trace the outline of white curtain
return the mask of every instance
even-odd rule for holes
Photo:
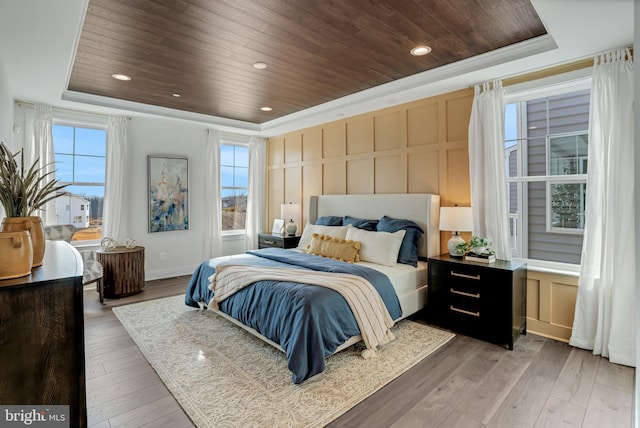
[[[126,191],[127,181],[128,161],[127,126],[128,118],[119,116],[109,116],[107,130],[107,150],[106,163],[105,194],[103,212],[103,237],[109,237],[121,245],[128,236],[127,212],[126,208],[128,204],[125,196],[130,192]]]
[[[204,200],[206,222],[205,223],[205,229],[203,255],[204,260],[222,255],[222,242],[221,237],[222,223],[221,214],[222,208],[220,186],[220,151],[221,139],[219,131],[215,130],[209,130],[207,143],[205,153],[205,161]]]
[[[245,246],[246,250],[258,249],[258,234],[261,230],[264,217],[265,171],[266,154],[265,143],[265,138],[251,137],[249,145],[249,174],[248,193],[246,223],[246,235]]]
[[[36,104],[34,110],[27,110],[25,113],[25,129],[26,136],[24,151],[24,166],[26,170],[37,161],[42,174],[46,174],[55,170],[52,128],[53,120],[53,111],[52,107],[48,105]],[[34,213],[34,215],[39,215],[46,224],[57,224],[56,207],[56,202],[53,200],[44,205],[44,211]],[[52,173],[42,184],[49,182],[56,178]]]
[[[493,242],[493,249],[498,259],[507,260],[511,259],[509,232],[507,196],[507,188],[504,167],[504,92],[501,81],[497,80],[475,86],[475,93],[473,102],[468,136],[471,195],[471,203],[473,215],[473,233],[478,236],[487,238]]]
[[[633,64],[630,52],[623,49],[595,57],[592,78],[590,117],[585,230],[575,316],[570,345],[593,350],[594,354],[607,357],[614,363],[635,366],[635,264],[634,227],[635,211],[632,196],[634,192],[634,149]]]

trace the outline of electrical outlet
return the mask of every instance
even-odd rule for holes
[[[162,261],[166,260],[167,256],[166,252],[160,252],[160,260]]]

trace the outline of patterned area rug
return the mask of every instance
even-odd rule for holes
[[[185,306],[183,295],[114,308],[113,310],[140,349],[196,426],[203,427],[319,427],[327,424],[388,383],[453,338],[453,334],[410,321],[402,321],[392,328],[397,339],[379,350],[377,358],[365,360],[359,356],[364,347],[362,342],[328,358],[326,371],[298,385],[293,384],[284,354],[211,311],[201,311]]]

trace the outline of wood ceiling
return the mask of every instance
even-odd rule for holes
[[[68,86],[69,90],[255,123],[261,123],[398,79],[546,34],[545,29],[529,0],[201,0],[90,0],[79,41]],[[419,57],[410,56],[409,51],[417,45],[429,45],[433,50],[430,55]],[[117,81],[111,77],[114,72],[132,76],[129,82]],[[269,68],[260,71],[252,66],[256,62],[265,62]],[[273,107],[271,112],[259,111],[262,106]]]

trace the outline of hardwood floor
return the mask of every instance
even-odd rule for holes
[[[456,336],[452,341],[327,426],[332,427],[391,427],[398,428],[421,427],[599,427],[632,427],[634,369],[613,364],[584,350],[573,348],[566,344],[530,334],[517,340],[513,351],[463,336]],[[88,425],[95,428],[173,427],[180,428],[194,426],[143,356],[111,310],[115,306],[184,293],[188,277],[147,282],[142,293],[121,299],[106,300],[102,306],[94,289],[84,291],[87,383]]]

